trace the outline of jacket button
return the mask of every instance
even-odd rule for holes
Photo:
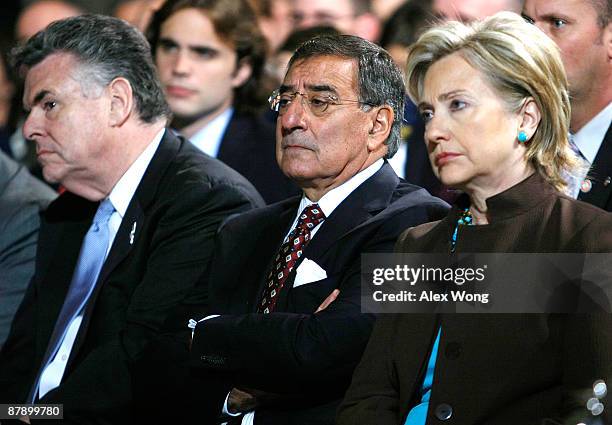
[[[449,359],[454,360],[458,359],[461,355],[462,351],[462,348],[460,344],[456,342],[451,342],[446,345],[445,352],[445,356]]]
[[[453,411],[452,407],[447,404],[443,403],[438,405],[435,409],[435,414],[436,418],[442,421],[444,421],[448,420],[452,417]]]

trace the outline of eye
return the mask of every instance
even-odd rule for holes
[[[551,20],[551,22],[552,26],[556,29],[558,29],[562,28],[567,25],[567,21],[565,21],[564,19],[556,18],[555,18]]]
[[[214,58],[218,55],[218,51],[214,49],[206,47],[195,47],[197,48],[193,48],[193,51],[197,56],[198,57],[202,59],[210,59]]]
[[[457,99],[453,99],[450,103],[450,109],[453,110],[460,110],[466,107],[466,102]]]
[[[163,39],[158,42],[158,49],[165,53],[168,53],[177,49],[178,45],[172,41],[164,39]]]
[[[327,105],[327,104],[332,102],[332,100],[316,96],[310,98],[310,104],[315,107],[322,107]]]
[[[421,110],[420,115],[424,123],[430,122],[433,117],[433,111],[429,109],[424,109],[426,110]]]
[[[57,104],[55,101],[47,101],[43,103],[43,110],[48,111],[54,109]]]
[[[278,100],[277,104],[279,109],[280,108],[283,109],[287,107],[291,103],[292,99],[292,97],[287,95],[284,96],[281,96]]]

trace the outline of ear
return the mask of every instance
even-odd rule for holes
[[[541,119],[541,114],[540,110],[535,101],[532,97],[527,97],[519,113],[519,125],[518,131],[524,131],[527,135],[529,141],[537,129]]]
[[[611,64],[612,62],[612,22],[611,22],[603,29],[602,34],[602,41],[605,47],[607,54],[608,63]]]
[[[232,87],[237,88],[245,84],[247,80],[251,77],[252,71],[252,67],[248,60],[243,59],[238,62],[237,68],[234,73],[232,80]]]
[[[110,125],[114,127],[121,126],[129,117],[132,111],[134,99],[133,98],[133,93],[131,85],[125,78],[119,77],[112,80],[108,87],[110,95]]]
[[[382,146],[388,138],[394,121],[394,109],[387,105],[383,105],[375,108],[372,112],[372,119],[370,123],[370,128],[368,134],[368,141],[367,145],[369,151],[376,151]]]

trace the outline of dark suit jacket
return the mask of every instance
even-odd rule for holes
[[[193,374],[200,374],[201,380],[192,387],[191,393],[197,395],[192,418],[185,419],[185,423],[212,423],[220,411],[228,390],[235,386],[244,386],[284,395],[282,400],[256,410],[255,424],[332,424],[336,407],[349,382],[353,370],[368,339],[374,320],[373,316],[360,313],[360,260],[362,252],[384,252],[390,250],[403,228],[432,220],[445,214],[447,205],[418,187],[400,181],[389,165],[385,164],[381,169],[346,198],[323,223],[300,257],[314,261],[327,272],[327,278],[294,288],[295,268],[285,283],[274,313],[266,315],[256,313],[256,304],[262,293],[265,276],[297,212],[299,197],[242,215],[227,221],[219,235],[210,273],[201,282],[189,302],[190,313],[177,322],[184,327],[188,317],[200,318],[213,313],[221,316],[202,323],[196,328],[191,354]],[[341,294],[328,308],[317,314],[313,314],[326,297],[337,287]],[[151,371],[165,367],[152,361]],[[164,390],[166,384],[158,384],[153,391]],[[186,385],[186,379],[175,379],[178,385]]]
[[[57,195],[54,191],[31,175],[24,166],[20,165],[0,151],[0,349],[8,335],[13,317],[25,293],[28,284],[34,272],[36,250],[40,220],[39,215]]]
[[[252,183],[268,204],[280,201],[301,193],[297,185],[282,173],[276,161],[275,146],[276,142],[274,125],[270,123],[262,117],[250,114],[234,112],[222,139],[217,158],[237,171]]]
[[[180,302],[204,271],[212,253],[214,236],[220,223],[230,214],[247,210],[263,202],[251,185],[235,172],[217,160],[204,155],[190,143],[167,132],[152,159],[130,203],[88,304],[60,386],[43,397],[40,403],[64,403],[64,417],[73,423],[131,423],[128,407],[131,401],[130,366],[163,323],[169,310]],[[0,399],[2,403],[24,402],[40,368],[42,359],[69,286],[82,241],[91,223],[98,205],[71,193],[65,193],[52,203],[44,215],[41,227],[35,274],[17,314],[8,340],[0,354]],[[129,240],[135,224],[133,243]]]
[[[487,425],[608,424],[605,413],[599,422],[591,422],[586,403],[593,394],[593,382],[600,379],[612,384],[612,314],[597,313],[568,315],[554,314],[416,314],[390,315],[379,319],[339,412],[339,425],[403,424],[410,409],[420,401],[420,392],[433,342],[438,329],[442,328],[427,419],[427,424]],[[462,227],[459,233],[456,252],[612,252],[612,215],[592,206],[561,195],[538,176],[534,175],[505,192],[488,199],[490,225]],[[449,240],[462,209],[456,206],[444,220],[410,229],[398,240],[398,249],[405,252],[449,253]],[[610,391],[602,403],[606,406],[612,405]],[[444,411],[453,413],[447,421],[440,420]]]
[[[611,123],[595,158],[589,176],[592,183],[592,188],[588,193],[580,192],[578,199],[595,205],[608,211],[612,211],[612,123]]]

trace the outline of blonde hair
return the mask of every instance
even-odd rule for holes
[[[519,15],[509,12],[501,12],[488,18],[467,25],[457,22],[450,22],[432,28],[423,34],[411,48],[407,63],[407,76],[408,94],[416,104],[422,99],[425,76],[430,66],[439,59],[457,52],[473,67],[481,72],[512,112],[518,112],[528,97],[533,98],[542,115],[537,129],[527,145],[526,158],[539,173],[558,190],[564,192],[568,190],[567,179],[573,175],[579,175],[587,170],[588,164],[573,152],[569,143],[570,104],[567,81],[558,46],[536,27],[526,22]]]

